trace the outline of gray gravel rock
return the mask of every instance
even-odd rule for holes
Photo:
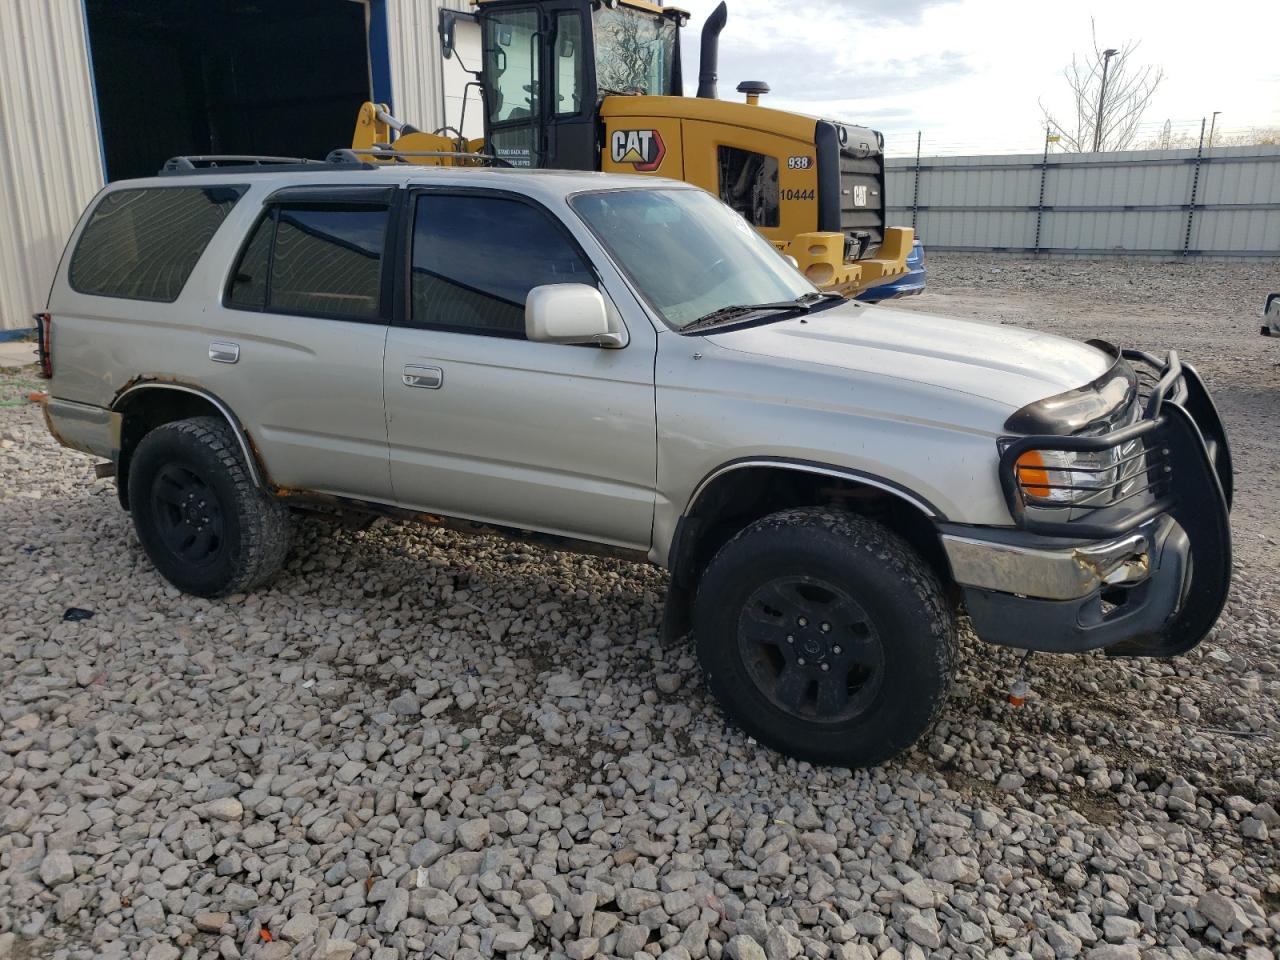
[[[1257,306],[1274,281],[1274,265],[1214,265],[1212,285],[1196,265],[930,257],[930,291],[899,307],[981,317],[1158,351],[1175,345],[1205,376],[1230,430],[1237,471],[1233,591],[1215,632],[1188,656],[1168,661],[1036,656],[1026,664],[1032,695],[1016,710],[1005,699],[1019,655],[979,644],[966,630],[954,694],[933,734],[901,759],[872,771],[820,770],[773,755],[728,726],[708,696],[691,647],[659,642],[666,577],[657,569],[383,520],[359,532],[300,517],[294,553],[278,580],[251,595],[206,601],[170,590],[147,563],[109,482],[94,480],[92,459],[56,447],[21,386],[0,380],[0,849],[0,957],[143,957],[172,945],[187,960],[296,954],[326,960],[617,957],[627,960],[894,960],[1081,957],[1195,960],[1225,954],[1256,960],[1280,947],[1278,820],[1280,522],[1271,493],[1280,465],[1271,397],[1280,396],[1280,354],[1255,332]],[[91,620],[64,621],[69,606],[94,610]]]
[[[39,867],[39,877],[45,885],[52,888],[75,879],[75,870],[71,859],[67,852],[58,848],[49,852],[42,860]]]
[[[750,936],[739,934],[729,939],[725,951],[731,960],[767,960],[767,955],[761,945]]]

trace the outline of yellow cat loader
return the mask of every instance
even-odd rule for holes
[[[669,177],[697,185],[718,196],[750,222],[819,287],[851,296],[905,274],[914,231],[887,225],[882,135],[864,127],[760,107],[769,85],[749,80],[737,86],[746,102],[717,100],[718,37],[728,17],[724,2],[712,13],[702,31],[699,81],[696,98],[682,96],[680,29],[689,20],[687,12],[638,0],[477,0],[474,12],[441,10],[439,30],[445,58],[455,55],[456,21],[473,20],[480,26],[481,62],[476,70],[463,63],[479,87],[484,118],[484,141],[467,141],[457,130],[419,131],[391,116],[385,105],[364,104],[356,124],[352,149],[363,158],[449,164],[475,162],[460,154],[481,154],[511,166],[610,171]]]

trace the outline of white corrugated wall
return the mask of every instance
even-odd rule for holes
[[[461,109],[462,87],[466,80],[455,57],[446,63],[441,56],[438,34],[438,12],[440,8],[471,10],[470,0],[388,0],[387,12],[393,108],[398,117],[424,130],[432,130],[447,124],[458,125]],[[478,44],[471,38],[476,28],[462,22],[458,28],[458,41],[463,57],[473,69],[479,66],[470,49],[478,50]],[[471,136],[480,136],[481,119],[474,92],[467,110],[467,133]]]
[[[81,0],[0,0],[0,330],[30,328],[32,312],[44,308],[51,279],[65,242],[82,210],[104,182]]]

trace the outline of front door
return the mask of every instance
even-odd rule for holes
[[[655,402],[653,376],[656,334],[650,325],[632,325],[627,346],[620,349],[529,342],[524,336],[524,301],[531,287],[549,283],[599,283],[584,255],[560,222],[542,207],[498,191],[429,191],[417,193],[412,214],[412,268],[405,324],[391,327],[386,351],[385,384],[392,481],[398,503],[408,508],[648,550],[653,516],[656,457]]]

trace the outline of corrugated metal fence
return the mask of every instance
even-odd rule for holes
[[[889,223],[914,225],[927,250],[992,251],[1070,255],[1111,255],[1249,257],[1280,257],[1280,146],[1247,146],[1194,150],[1161,150],[1082,154],[901,158],[887,160]]]

